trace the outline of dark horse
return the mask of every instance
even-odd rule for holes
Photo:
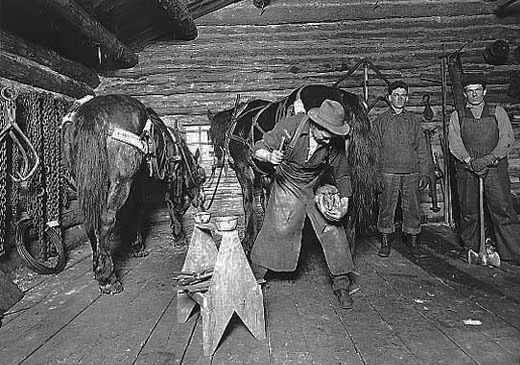
[[[243,243],[244,249],[248,255],[259,229],[259,222],[255,209],[255,190],[260,190],[261,203],[264,208],[269,195],[269,166],[261,165],[251,157],[251,149],[253,144],[262,137],[265,132],[271,130],[277,122],[283,118],[298,112],[305,112],[314,107],[319,107],[325,99],[331,99],[339,102],[344,106],[346,122],[351,126],[351,133],[346,141],[353,189],[353,197],[347,221],[347,232],[353,242],[356,226],[367,227],[373,218],[377,191],[376,162],[376,151],[366,110],[361,98],[356,95],[338,88],[321,85],[307,85],[294,90],[289,96],[275,102],[257,99],[235,105],[235,107],[213,114],[208,110],[208,117],[211,122],[209,135],[212,142],[217,163],[222,166],[226,157],[234,170],[243,192],[243,205],[245,213],[245,233]]]
[[[64,118],[63,123],[64,158],[77,187],[79,203],[83,219],[83,223],[92,247],[94,275],[103,293],[119,293],[123,288],[115,273],[113,259],[110,253],[109,241],[115,226],[117,214],[128,198],[132,188],[139,190],[148,173],[152,178],[163,180],[175,239],[183,239],[182,227],[179,219],[188,207],[187,198],[197,205],[202,206],[201,186],[205,179],[204,171],[197,163],[198,152],[193,156],[178,131],[168,129],[164,123],[152,109],[146,107],[136,99],[123,95],[105,95],[75,104]],[[145,256],[143,237],[140,230],[140,219],[137,219],[137,239],[132,244],[132,250],[136,256]],[[138,209],[137,218],[143,213]]]

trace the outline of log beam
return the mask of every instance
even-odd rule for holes
[[[109,57],[115,64],[119,68],[130,68],[134,66],[138,63],[138,56],[119,40],[100,23],[89,15],[86,11],[73,0],[38,0],[41,6],[46,6],[54,13],[64,19],[79,33],[93,42],[99,44],[102,54]],[[101,68],[104,66],[101,63]]]
[[[0,52],[0,76],[9,79],[25,84],[33,86],[75,98],[80,98],[89,94],[94,95],[94,91],[89,85],[60,74],[49,68],[36,62],[8,52]]]
[[[243,1],[244,0],[221,0],[217,1],[211,0],[197,0],[195,1],[190,1],[188,4],[188,8],[193,18],[196,19],[215,11],[232,4]]]
[[[197,28],[193,20],[193,17],[188,7],[180,0],[159,0],[159,4],[168,16],[169,20],[173,24],[174,32],[177,35],[178,39],[185,40],[192,40],[196,38],[198,34]]]
[[[71,78],[85,83],[94,88],[100,84],[100,80],[98,74],[92,70],[76,62],[64,58],[55,52],[44,48],[30,42],[24,40],[10,33],[0,30],[0,39],[3,39],[0,43],[0,52],[5,52],[18,55],[25,58],[32,60],[57,72]]]

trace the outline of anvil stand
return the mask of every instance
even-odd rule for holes
[[[236,228],[225,231],[218,231],[223,237],[217,254],[216,246],[211,234],[211,224],[199,224],[195,226],[182,271],[187,272],[202,271],[211,267],[214,261],[214,269],[209,288],[206,292],[179,291],[177,305],[178,313],[178,321],[182,323],[186,322],[196,303],[200,306],[202,318],[203,344],[204,354],[209,357],[215,352],[225,330],[235,311],[256,339],[266,339],[263,298],[262,291],[254,276],[243,250]]]

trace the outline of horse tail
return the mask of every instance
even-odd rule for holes
[[[351,169],[351,179],[353,194],[353,207],[356,213],[359,228],[365,232],[374,222],[376,216],[377,180],[378,182],[376,164],[377,151],[376,140],[371,130],[371,126],[367,111],[360,97],[356,95],[350,94],[350,96],[353,100],[344,100],[346,105],[352,113],[352,117],[350,122],[351,130],[351,136],[348,151],[348,162]]]
[[[105,208],[109,185],[108,162],[107,150],[105,133],[103,129],[104,124],[100,119],[99,115],[94,116],[93,119],[87,118],[83,115],[78,113],[74,125],[73,135],[75,135],[75,154],[74,158],[75,162],[74,171],[78,194],[79,207],[83,215],[83,223],[84,227],[87,232],[95,232],[99,229],[101,222],[101,215]]]

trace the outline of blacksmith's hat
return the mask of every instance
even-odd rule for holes
[[[326,99],[319,108],[313,108],[308,111],[308,115],[312,121],[335,135],[344,136],[348,134],[350,130],[350,126],[344,122],[345,112],[343,106],[339,102],[327,99]]]
[[[486,88],[486,79],[484,74],[479,72],[473,72],[469,73],[464,73],[462,77],[462,84],[464,88],[468,85],[477,85],[479,84],[483,86],[483,88]]]
[[[402,81],[395,81],[391,83],[390,83],[388,87],[388,94],[391,94],[394,90],[398,88],[402,88],[406,90],[408,92],[408,84]]]

